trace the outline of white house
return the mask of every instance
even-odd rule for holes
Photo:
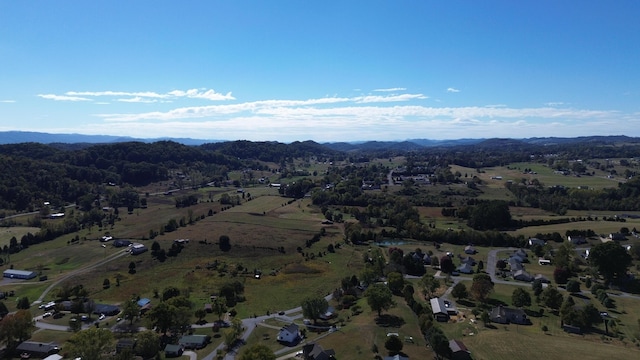
[[[294,343],[302,337],[299,329],[298,324],[292,323],[282,327],[278,334],[277,339],[278,342],[289,343]]]

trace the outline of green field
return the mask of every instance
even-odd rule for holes
[[[184,190],[168,195],[148,195],[146,209],[137,209],[129,214],[121,210],[114,225],[93,226],[5,257],[15,269],[35,270],[49,278],[44,282],[2,282],[3,291],[14,290],[17,296],[5,301],[10,311],[15,310],[15,299],[24,295],[33,301],[50,285],[62,279],[69,285],[82,285],[96,302],[119,303],[133,296],[147,297],[157,302],[154,292],[174,285],[193,302],[194,309],[203,307],[223,284],[236,280],[244,285],[244,300],[234,306],[239,319],[298,307],[307,296],[326,296],[340,286],[342,278],[360,274],[364,268],[363,257],[370,247],[345,244],[343,223],[324,225],[322,212],[307,198],[293,201],[279,196],[277,189],[262,185],[244,187],[246,199],[233,187]],[[441,325],[449,337],[462,339],[471,351],[474,359],[540,358],[561,359],[569,355],[589,359],[608,357],[612,359],[632,358],[638,355],[640,299],[616,297],[616,308],[608,311],[621,319],[619,327],[623,340],[591,334],[580,336],[566,334],[560,329],[557,315],[546,314],[527,327],[500,326],[490,329],[468,321],[471,315],[457,322]],[[431,353],[420,333],[415,315],[398,296],[395,306],[387,313],[403,321],[393,326],[375,324],[376,314],[370,310],[364,299],[358,301],[364,313],[353,316],[349,310],[341,310],[339,316],[340,330],[335,333],[309,336],[308,341],[317,340],[324,348],[333,348],[341,359],[373,358],[373,344],[384,354],[384,342],[389,331],[414,338],[414,343],[406,343],[403,351],[413,359],[432,358]],[[617,185],[617,181],[599,175],[578,178],[558,175],[544,165],[512,164],[508,167],[485,169],[477,175],[474,169],[451,167],[453,171],[479,176],[486,182],[479,199],[513,199],[504,186],[504,181],[537,178],[545,184],[560,184],[573,187],[591,181],[587,186],[595,188]],[[630,219],[626,222],[603,221],[604,212],[594,213],[570,211],[565,217],[599,216],[597,220],[523,228],[511,231],[511,235],[527,238],[536,234],[590,229],[599,234],[618,232],[621,227],[639,228],[640,220]],[[190,239],[180,253],[161,262],[151,256],[150,251],[134,257],[107,243],[105,247],[97,240],[105,234],[142,243],[150,248],[155,241],[165,250],[170,249],[176,239]],[[442,258],[448,251],[455,254],[454,263],[458,265],[457,255],[463,255],[464,245],[443,244],[436,248],[432,241],[420,242],[399,238],[396,245],[407,253],[418,248]],[[419,207],[421,222],[439,229],[470,230],[464,221],[441,216],[441,207]],[[282,347],[275,342],[277,330],[260,326],[252,334],[249,343],[262,343],[277,351]],[[559,218],[554,214],[537,209],[511,207],[513,219],[531,220]],[[13,235],[18,239],[28,232],[37,232],[37,228],[3,228],[0,234],[0,244],[7,243]],[[192,193],[202,196],[200,203],[187,208],[175,208],[175,198]],[[497,285],[492,299],[509,304],[514,285]],[[468,191],[463,183],[420,188],[424,192]],[[40,341],[64,341],[69,335],[40,330],[34,338]],[[553,267],[538,265],[533,258],[526,270],[553,278]],[[331,165],[311,162],[296,163],[296,167],[321,174]],[[223,193],[242,198],[240,206],[221,205],[218,200]],[[472,257],[486,263],[490,247],[476,247],[478,253]],[[230,238],[232,250],[222,251],[217,243],[223,234]],[[376,160],[378,164],[393,167],[403,164],[401,158]],[[165,225],[172,220],[184,223],[174,231],[164,231]],[[222,336],[197,354],[204,357],[222,340]],[[320,240],[307,248],[307,240],[322,232]],[[230,180],[243,180],[246,174],[235,171]],[[273,182],[276,174],[256,172],[252,176],[269,176]],[[43,300],[53,299],[60,282]],[[521,174],[526,165],[538,174]],[[627,244],[640,245],[640,239],[630,238]],[[339,245],[334,253],[327,252],[328,245]],[[105,278],[112,283],[108,289],[102,288]],[[259,280],[252,276],[258,269],[263,274]],[[131,262],[135,265],[135,273],[129,272]],[[492,180],[491,176],[503,176],[503,180]],[[600,241],[594,238],[588,245],[593,246]],[[205,319],[210,322],[216,317],[210,314]],[[548,332],[541,331],[542,325],[548,326]],[[41,314],[40,310],[32,308],[33,314]]]
[[[11,238],[15,237],[19,243],[21,238],[28,233],[36,234],[41,229],[33,227],[0,227],[0,247],[8,246]]]

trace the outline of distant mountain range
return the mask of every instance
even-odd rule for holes
[[[461,146],[467,145],[494,146],[498,143],[513,145],[518,144],[530,144],[543,146],[577,143],[623,144],[640,144],[640,138],[618,135],[620,136],[592,136],[568,138],[552,137],[517,139],[459,139],[445,140],[413,139],[402,141],[377,141],[355,142],[330,142],[321,144],[331,149],[342,152],[391,150],[400,151],[412,151],[425,148]],[[228,142],[225,140],[211,140],[184,138],[160,138],[146,139],[129,137],[105,135],[61,134],[56,134],[36,132],[12,131],[0,132],[0,144],[11,144],[32,142],[46,144],[101,144],[125,142],[138,142],[151,143],[159,141],[171,141],[185,145],[196,146],[212,143]]]

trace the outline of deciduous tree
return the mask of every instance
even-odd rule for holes
[[[113,334],[108,329],[92,328],[75,333],[68,341],[68,345],[65,350],[68,352],[71,358],[80,358],[84,360],[101,360],[105,356],[113,341]]]
[[[306,318],[310,318],[315,322],[321,315],[325,313],[328,307],[328,303],[327,300],[321,297],[309,297],[304,299],[302,303],[302,308],[303,314]]]
[[[520,308],[523,307],[527,307],[531,306],[531,296],[529,292],[523,288],[521,287],[517,287],[512,293],[512,305]]]
[[[489,275],[484,273],[474,275],[470,291],[471,295],[474,299],[483,303],[486,302],[489,295],[493,290],[494,285]]]
[[[402,349],[403,347],[403,343],[399,336],[393,335],[389,336],[387,336],[387,338],[385,342],[385,347],[390,353],[395,354],[399,353]]]
[[[433,298],[437,290],[440,286],[440,281],[431,274],[427,273],[428,274],[423,275],[420,281],[424,294],[427,299]]]
[[[149,330],[138,333],[136,336],[136,352],[144,359],[150,359],[156,356],[160,349],[160,337],[156,332]]]
[[[13,350],[21,342],[30,338],[35,328],[31,314],[28,310],[19,310],[16,312],[5,316],[0,322],[0,338],[6,345],[8,349]]]
[[[367,299],[369,305],[373,311],[377,311],[379,317],[381,315],[382,310],[387,310],[394,305],[393,299],[393,295],[391,291],[386,285],[377,283],[368,287],[364,294]]]
[[[559,309],[562,304],[563,300],[563,296],[554,286],[550,286],[542,291],[540,299],[543,305],[555,311]]]
[[[399,294],[401,291],[403,287],[404,283],[404,279],[401,273],[397,272],[392,272],[387,275],[387,282],[390,290],[395,294]]]
[[[244,350],[240,356],[239,360],[275,360],[276,358],[274,353],[268,346],[261,344],[256,344]]]
[[[462,282],[458,282],[453,288],[451,294],[453,296],[457,299],[459,300],[467,297],[468,295],[468,291],[466,287]]]
[[[591,248],[589,255],[589,263],[596,268],[605,279],[608,282],[613,281],[625,274],[632,261],[631,257],[626,250],[615,241],[606,242],[598,244]]]

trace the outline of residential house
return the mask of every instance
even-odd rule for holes
[[[545,246],[545,241],[541,239],[535,238],[529,238],[528,241],[528,246],[531,247],[535,245]]]
[[[610,240],[618,241],[622,241],[626,240],[626,236],[624,234],[620,233],[612,233],[608,235]]]
[[[522,263],[523,262],[527,262],[528,255],[526,251],[524,249],[520,248],[521,249],[516,250],[513,255],[517,256],[523,259]]]
[[[550,280],[548,278],[541,274],[537,274],[534,276],[534,280],[540,281],[542,283],[550,283]]]
[[[186,349],[202,349],[210,342],[211,338],[209,335],[184,335],[179,340],[179,345]]]
[[[433,314],[435,319],[440,322],[448,322],[449,318],[449,314],[445,305],[444,299],[435,297],[437,298],[430,298],[430,302]]]
[[[470,352],[463,343],[462,341],[453,339],[449,341],[449,346],[451,350],[451,360],[471,360]]]
[[[315,343],[309,343],[304,345],[302,349],[303,353],[303,358],[307,360],[335,360],[335,351],[332,349],[325,350],[319,345]]]
[[[523,269],[524,268],[519,258],[517,257],[510,257],[507,261],[507,262],[509,265],[511,272],[515,272]]]
[[[489,314],[491,322],[503,324],[514,324],[527,325],[531,324],[530,320],[527,318],[526,313],[522,310],[500,306],[492,309]]]
[[[477,253],[477,251],[474,246],[471,245],[467,245],[464,250],[465,254],[473,255]]]
[[[581,236],[567,236],[567,239],[571,244],[576,245],[580,245],[585,244],[587,243],[587,239],[585,237]]]
[[[59,347],[52,343],[46,343],[29,341],[25,341],[17,345],[16,352],[20,354],[26,354],[31,357],[44,358],[50,355],[55,354],[59,352]]]
[[[114,316],[120,313],[121,311],[119,307],[115,305],[105,304],[101,304],[97,303],[93,305],[93,313],[96,314],[103,314],[107,316]],[[87,304],[85,304],[86,308]]]
[[[292,344],[297,342],[298,340],[302,338],[298,324],[292,323],[282,327],[279,332],[277,337],[277,341],[279,342]]]
[[[184,350],[182,346],[174,344],[167,344],[164,349],[165,355],[165,357],[169,358],[170,357],[177,357],[182,356]]]
[[[457,270],[459,272],[465,274],[473,274],[474,272],[473,266],[467,263],[464,263],[458,267]]]
[[[461,257],[460,259],[461,263],[468,264],[472,266],[475,266],[476,264],[476,260],[473,258],[469,256],[465,256],[467,257]]]
[[[529,282],[533,281],[533,277],[530,274],[523,270],[519,270],[514,273],[513,274],[513,278],[516,280],[520,281]]]

